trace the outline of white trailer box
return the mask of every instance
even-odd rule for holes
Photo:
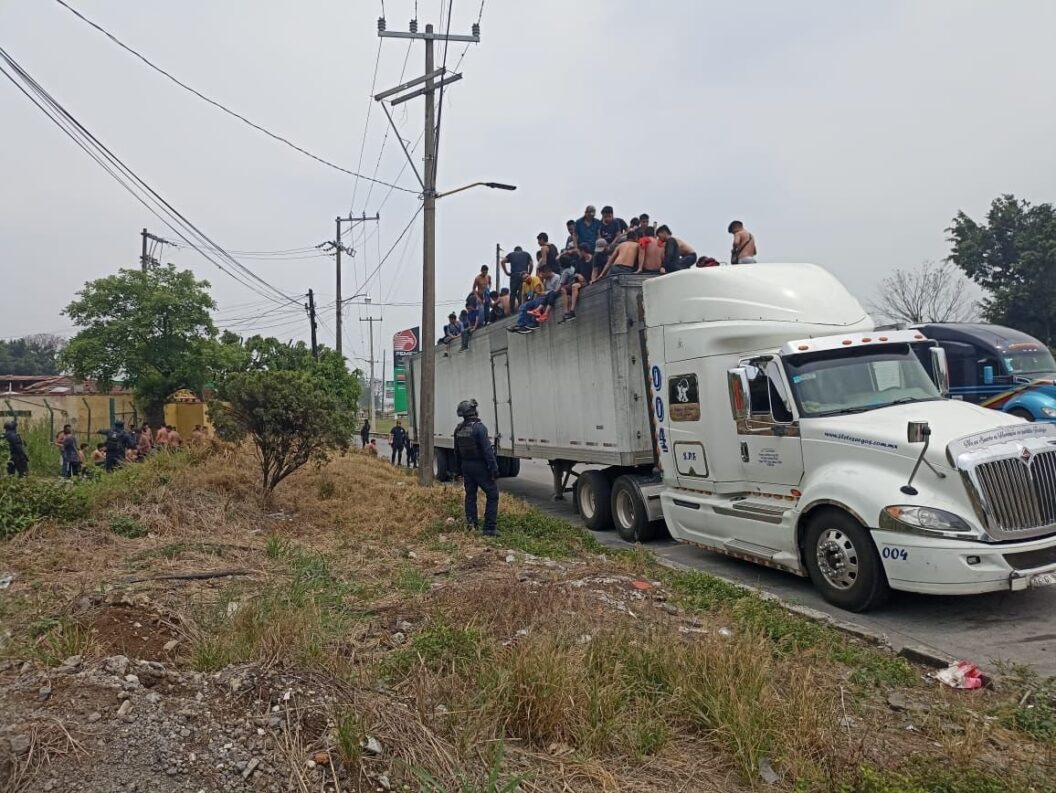
[[[575,322],[559,323],[554,318],[529,335],[508,333],[515,316],[490,325],[474,334],[465,352],[457,341],[437,349],[435,399],[435,445],[438,450],[453,450],[453,432],[459,420],[455,408],[461,400],[476,398],[480,415],[495,442],[499,458],[537,458],[578,463],[651,467],[655,459],[644,360],[644,325],[640,317],[643,276],[620,275],[583,290]],[[419,403],[420,355],[411,359],[410,424],[416,432]],[[560,300],[553,315],[561,315]]]

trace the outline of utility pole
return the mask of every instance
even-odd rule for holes
[[[421,380],[419,389],[418,430],[420,457],[419,481],[425,486],[433,483],[434,430],[435,328],[435,209],[437,196],[436,183],[436,165],[435,90],[462,78],[460,74],[446,74],[446,69],[435,70],[434,41],[454,41],[480,43],[479,24],[473,24],[472,35],[437,34],[431,24],[426,24],[424,33],[417,32],[417,20],[412,20],[409,32],[387,32],[384,17],[378,20],[379,37],[423,40],[425,47],[425,75],[374,96],[382,105],[391,124],[396,127],[383,100],[419,83],[425,83],[424,87],[393,100],[392,106],[424,94],[425,103],[423,176],[416,172],[423,187],[423,300],[421,326]],[[413,168],[414,163],[404,147]]]
[[[317,331],[316,310],[313,289],[308,289],[308,303],[306,307],[309,313],[311,337],[311,347],[313,358],[318,359]]]
[[[374,335],[373,331],[374,323],[383,321],[381,318],[368,317],[366,318],[361,318],[360,322],[369,322],[370,360],[370,418],[371,426],[374,427],[375,413],[375,395],[374,391],[375,381],[375,373],[374,366],[375,362],[374,351]],[[384,381],[381,389],[384,396]],[[367,302],[369,307],[369,298]]]
[[[373,217],[366,216],[364,211],[360,217],[335,217],[336,232],[334,241],[325,243],[329,247],[334,249],[336,256],[336,276],[335,281],[336,291],[335,314],[335,329],[336,339],[335,348],[338,353],[342,355],[343,345],[343,305],[344,301],[342,297],[342,253],[347,253],[351,256],[355,255],[354,249],[344,247],[342,243],[342,224],[347,223],[351,225],[370,221],[375,222],[380,221],[380,214],[376,213]]]
[[[145,273],[150,265],[158,266],[160,263],[158,259],[148,255],[148,240],[160,244],[158,245],[171,244],[166,240],[150,233],[147,228],[143,228],[141,232],[141,237],[142,241],[140,262],[142,271]]]

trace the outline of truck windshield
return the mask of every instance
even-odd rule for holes
[[[941,399],[941,395],[908,345],[894,345],[881,348],[859,348],[785,357],[789,380],[802,417],[811,417],[854,413],[906,403]]]
[[[1016,350],[1017,345],[1010,345],[1002,356],[1004,362],[1010,374],[1017,375],[1052,373],[1056,372],[1056,361],[1048,350],[1042,347],[1031,344]]]

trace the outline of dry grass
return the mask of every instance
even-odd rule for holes
[[[254,468],[237,449],[205,457],[173,457],[120,474],[97,495],[95,518],[78,526],[41,525],[4,544],[5,566],[18,574],[3,602],[0,618],[21,625],[5,653],[34,652],[51,664],[70,654],[103,655],[108,651],[77,627],[78,602],[105,598],[143,602],[178,625],[188,639],[180,663],[209,672],[237,662],[304,674],[335,692],[334,703],[316,717],[331,725],[321,742],[292,728],[279,748],[294,760],[310,750],[327,750],[358,789],[372,790],[381,772],[416,789],[485,791],[517,780],[524,791],[736,790],[761,787],[760,765],[776,769],[781,789],[917,793],[939,778],[949,793],[987,790],[988,779],[1029,780],[1052,766],[1048,748],[987,718],[1001,695],[937,691],[919,684],[919,670],[700,574],[667,574],[643,552],[602,556],[582,533],[503,495],[500,545],[471,535],[458,527],[461,494],[450,487],[422,491],[406,472],[357,454],[300,471],[279,488],[270,511],[258,501]],[[252,577],[190,582],[152,580],[130,585],[124,579],[225,568],[250,569]],[[891,688],[904,688],[931,707],[906,730],[908,716],[892,713],[883,700]],[[367,757],[357,748],[368,733],[388,748],[384,758]],[[110,528],[116,517],[147,530],[146,536],[120,536]],[[989,776],[950,777],[950,768],[996,768]],[[509,546],[560,560],[554,563],[517,553],[515,563],[505,561]],[[630,585],[641,576],[655,582],[643,592]],[[995,741],[1007,733],[1015,739],[1015,752]]]

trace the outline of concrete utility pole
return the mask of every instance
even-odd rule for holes
[[[326,244],[334,248],[336,257],[336,271],[335,284],[336,290],[335,313],[335,349],[341,355],[343,351],[343,311],[342,284],[342,253],[345,252],[354,257],[355,249],[345,248],[342,243],[342,224],[347,223],[351,225],[371,221],[376,222],[380,220],[380,215],[376,213],[374,217],[367,217],[364,212],[360,217],[335,217],[336,232],[334,241]]]
[[[446,68],[435,69],[434,41],[480,43],[479,24],[474,23],[471,35],[443,34],[435,33],[432,25],[425,25],[425,33],[419,33],[416,19],[411,21],[409,32],[387,31],[384,17],[378,19],[378,37],[423,40],[425,47],[425,74],[373,96],[381,105],[423,190],[423,299],[421,325],[421,372],[417,410],[420,451],[419,481],[424,485],[431,485],[434,479],[435,347],[435,206],[438,198],[476,186],[513,190],[515,186],[489,182],[479,182],[445,193],[438,193],[436,189],[437,157],[435,119],[435,90],[462,79],[461,74],[447,72]],[[424,155],[423,172],[419,172],[390,113],[386,100],[394,107],[419,96],[425,97]],[[408,89],[423,84],[421,88],[405,93]]]
[[[501,292],[501,278],[502,274],[501,263],[501,247],[499,243],[496,243],[495,254],[495,264],[494,268],[495,272],[495,291]]]
[[[370,364],[370,420],[372,428],[375,422],[375,395],[374,391],[375,379],[374,335],[373,331],[374,323],[382,321],[382,318],[374,318],[369,316],[366,318],[361,318],[360,322],[369,322]],[[369,308],[370,301],[368,298],[366,302]],[[384,381],[382,388],[384,395]]]
[[[313,357],[318,359],[317,330],[316,311],[313,289],[308,289],[308,304],[305,306],[309,314],[311,338],[311,349]]]
[[[157,259],[148,255],[148,240],[159,244],[160,245],[169,244],[167,240],[156,236],[152,234],[144,227],[141,232],[141,237],[142,241],[140,262],[142,271],[146,272],[149,265],[158,266],[161,262]]]

